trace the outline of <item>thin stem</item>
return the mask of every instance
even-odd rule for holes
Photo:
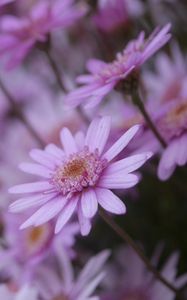
[[[62,91],[66,93],[67,92],[66,88],[63,83],[61,77],[61,76],[58,69],[56,64],[51,53],[49,48],[47,47],[46,46],[45,51],[47,57],[52,70],[53,70],[53,72],[55,76],[57,82]]]
[[[41,147],[45,146],[45,144],[44,142],[32,126],[25,117],[22,111],[20,106],[16,104],[16,102],[12,95],[11,95],[9,91],[1,80],[0,81],[0,87],[3,92],[5,95],[7,100],[8,100],[11,107],[15,115],[24,125],[31,134],[40,145]]]
[[[167,146],[167,145],[165,141],[158,131],[150,117],[141,99],[137,90],[132,92],[132,100],[134,104],[138,107],[147,123],[149,127],[152,131],[155,136],[160,143],[162,147],[166,148]]]
[[[105,222],[112,228],[115,233],[122,238],[125,242],[129,244],[139,257],[145,264],[148,270],[152,272],[156,278],[160,281],[172,291],[175,293],[177,293],[180,291],[176,288],[161,275],[152,265],[141,249],[133,240],[124,229],[123,229],[107,214],[104,210],[100,210],[100,215]]]
[[[52,69],[57,82],[59,86],[62,91],[63,92],[68,93],[68,92],[62,81],[61,76],[58,69],[56,64],[50,51],[50,46],[44,49],[44,53],[45,52]],[[82,107],[77,107],[76,109],[78,113],[81,117],[83,121],[87,124],[91,123],[90,122],[90,121],[84,112],[81,108]],[[50,41],[49,45],[51,43]]]

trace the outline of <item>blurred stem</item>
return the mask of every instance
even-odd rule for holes
[[[9,91],[2,81],[1,79],[0,81],[0,87],[3,92],[5,95],[7,100],[8,100],[12,110],[17,118],[21,121],[30,133],[39,144],[42,147],[46,146],[45,145],[44,141],[41,138],[32,126],[28,121],[24,115],[23,113],[20,105],[16,103],[15,99],[13,97],[10,93]]]
[[[61,75],[59,71],[55,61],[51,53],[51,38],[49,35],[48,42],[46,45],[46,47],[42,48],[45,53],[47,57],[52,70],[53,70],[54,75],[59,86],[63,93],[68,93],[68,91],[65,86],[62,80]],[[82,107],[77,107],[76,109],[78,113],[81,117],[83,121],[87,124],[91,123],[90,122],[90,121],[84,112],[81,108]]]
[[[139,258],[143,261],[147,268],[155,277],[172,291],[172,292],[177,293],[180,291],[176,288],[161,275],[152,265],[147,257],[146,257],[141,249],[128,234],[125,230],[120,227],[102,208],[100,211],[100,215],[102,218],[113,230],[119,236],[127,243],[131,246],[131,248],[135,251]]]
[[[137,90],[136,88],[132,93],[132,99],[133,103],[137,106],[144,117],[144,118],[147,123],[147,124],[157,139],[160,143],[162,147],[166,148],[167,146],[166,142],[165,141],[158,131],[150,117],[149,114],[146,109],[143,103]]]
[[[47,57],[52,70],[53,70],[53,72],[55,76],[57,82],[59,86],[63,92],[67,93],[67,91],[62,81],[61,76],[58,69],[56,64],[54,60],[50,50],[48,46],[47,48],[46,46],[45,51]]]

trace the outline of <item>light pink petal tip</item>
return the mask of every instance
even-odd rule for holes
[[[134,126],[130,128],[127,132],[118,139],[113,145],[103,156],[109,161],[110,161],[120,153],[128,144],[132,139],[139,129],[140,127],[140,125],[134,125]]]
[[[96,191],[97,196],[99,204],[106,210],[109,212],[116,214],[125,214],[126,212],[126,207],[124,203],[111,191],[107,189],[97,188]]]
[[[77,152],[77,146],[75,142],[75,140],[68,128],[63,128],[60,134],[61,142],[64,148],[64,150],[67,156],[71,155],[72,154]]]
[[[94,119],[91,123],[88,129],[87,134],[85,140],[85,145],[89,146],[89,148],[92,152],[93,151],[96,149],[98,149],[100,154],[102,153],[108,138],[110,132],[111,124],[111,117],[107,116],[103,117]]]
[[[92,189],[88,189],[82,192],[81,203],[81,207],[83,214],[85,217],[86,218],[91,218],[96,214],[98,207],[98,203],[96,195],[94,190]]]

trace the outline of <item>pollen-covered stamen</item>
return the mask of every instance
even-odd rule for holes
[[[94,186],[98,180],[102,171],[106,167],[107,163],[106,159],[100,158],[97,148],[94,152],[90,152],[88,147],[85,146],[83,151],[77,153],[70,156],[66,162],[56,170],[52,179],[52,183],[58,191],[64,194],[82,191],[83,188],[90,186]]]
[[[185,131],[187,130],[187,102],[186,100],[184,101],[178,102],[167,111],[158,121],[158,127],[159,129],[162,133],[166,140],[168,140],[175,137],[180,135]]]

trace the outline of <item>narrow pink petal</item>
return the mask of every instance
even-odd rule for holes
[[[91,224],[90,219],[86,218],[83,214],[81,207],[81,205],[78,205],[78,217],[80,228],[81,233],[83,236],[87,236],[89,233],[91,229]]]
[[[23,229],[33,225],[36,226],[38,226],[42,224],[47,222],[56,216],[63,208],[66,203],[66,198],[60,196],[55,199],[52,200],[44,205],[38,210],[25,222],[21,225],[20,229]]]
[[[145,153],[133,155],[126,158],[110,164],[106,169],[103,174],[103,175],[112,174],[118,172],[124,172],[124,174],[126,174],[134,171],[141,167],[152,155],[152,152],[145,152]]]
[[[72,154],[77,152],[77,147],[74,139],[71,133],[68,128],[63,128],[60,134],[61,142],[64,148],[64,150],[67,156],[68,156]]]
[[[27,183],[19,185],[13,186],[13,187],[9,189],[9,193],[19,194],[20,193],[28,193],[43,192],[48,191],[53,188],[52,187],[51,184],[47,181],[38,181],[40,182]]]
[[[95,77],[92,75],[81,75],[76,78],[76,82],[80,84],[85,84],[89,83],[93,81]]]
[[[107,189],[97,188],[96,191],[97,196],[99,204],[106,210],[109,212],[116,214],[125,214],[126,212],[126,208],[124,203],[111,191]]]
[[[36,175],[46,178],[50,178],[52,173],[48,168],[38,164],[30,163],[21,163],[19,166],[20,169],[25,172],[28,173],[35,175]]]
[[[91,151],[94,151],[96,149],[98,149],[100,154],[102,153],[108,138],[110,132],[111,124],[111,118],[107,116],[101,118],[97,118],[93,121],[92,122],[89,127],[88,130],[85,141],[85,145],[87,145]]]
[[[180,139],[179,142],[178,153],[177,160],[177,164],[180,166],[182,166],[186,164],[187,162],[187,135],[183,135]]]
[[[30,157],[38,163],[47,167],[53,170],[54,170],[55,167],[58,162],[55,158],[48,153],[42,150],[38,149],[34,149],[32,150],[31,150],[29,154],[30,154]]]
[[[79,196],[75,196],[77,197],[73,197],[70,199],[68,199],[68,203],[67,204],[64,208],[57,220],[57,222],[55,228],[55,233],[57,234],[63,227],[68,221],[71,217],[75,210],[79,199]]]
[[[44,195],[40,193],[35,195],[34,195],[23,198],[21,198],[12,203],[9,207],[9,211],[14,212],[20,212],[32,207],[39,206],[40,206],[47,202],[56,196],[56,193],[52,193]]]
[[[135,125],[132,127],[114,143],[112,147],[103,155],[108,161],[110,161],[120,153],[127,145],[132,139],[139,129],[140,127],[139,125]]]
[[[179,147],[178,146],[178,140],[174,140],[176,141],[171,142],[168,146],[164,151],[162,155],[161,159],[159,163],[158,170],[158,176],[161,180],[165,181],[166,180],[171,176],[174,171],[176,167],[176,162],[178,155],[178,151]]]
[[[137,175],[133,174],[124,174],[124,172],[117,172],[119,173],[109,174],[111,175],[102,176],[100,180],[97,185],[100,187],[112,189],[125,189],[130,188],[134,186],[138,183],[139,179],[139,178]]]
[[[103,60],[95,59],[89,59],[86,65],[88,71],[94,74],[99,72],[108,64],[102,61]]]
[[[83,214],[86,218],[91,218],[96,214],[98,207],[98,203],[96,195],[94,190],[90,188],[91,189],[87,189],[82,192],[81,201],[81,206]]]
[[[65,154],[63,150],[55,145],[53,144],[49,144],[45,147],[45,151],[50,154],[54,156],[59,159],[63,159]]]

